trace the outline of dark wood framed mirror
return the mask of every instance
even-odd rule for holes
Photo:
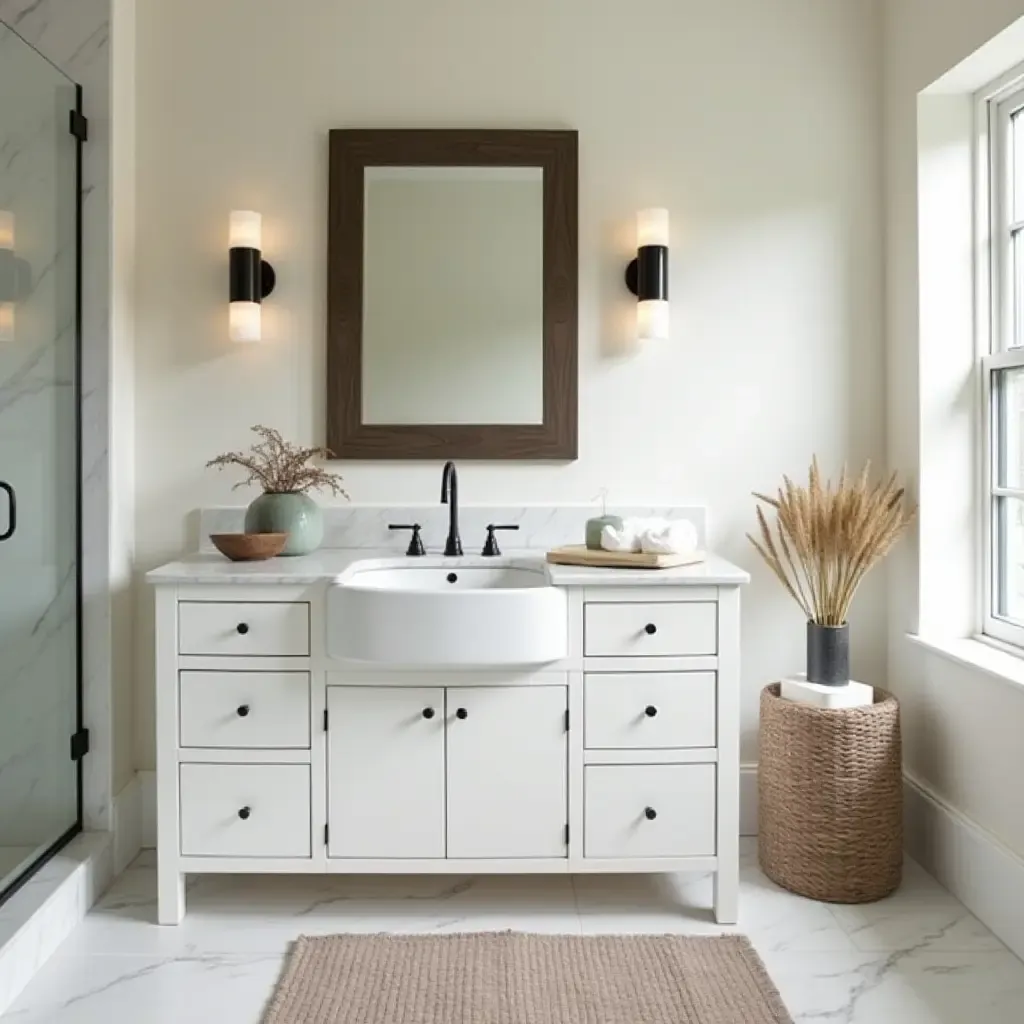
[[[343,459],[573,459],[577,458],[578,148],[574,130],[332,130],[330,134],[326,401],[328,446]]]

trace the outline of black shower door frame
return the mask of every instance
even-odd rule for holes
[[[76,578],[75,599],[76,642],[75,655],[75,732],[81,734],[84,729],[83,666],[83,606],[82,561],[83,544],[82,513],[82,281],[83,276],[82,211],[83,176],[82,172],[84,133],[76,131],[76,124],[83,124],[83,91],[81,85],[75,84],[75,107],[69,111],[68,129],[75,139],[75,206],[74,213],[75,235],[75,288],[73,322],[74,370],[74,460],[76,484],[74,493]],[[0,891],[0,907],[76,836],[82,832],[84,798],[83,757],[75,758],[69,742],[68,756],[75,761],[76,781],[76,818],[72,826],[47,847],[14,879]]]

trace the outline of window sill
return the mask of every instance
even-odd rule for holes
[[[976,670],[1024,691],[1024,653],[1017,655],[980,639],[968,638],[937,639],[909,633],[905,636],[912,643],[956,663]]]

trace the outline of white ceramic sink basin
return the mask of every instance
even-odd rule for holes
[[[503,565],[464,565],[453,560],[441,565],[379,564],[354,567],[341,581],[328,589],[326,616],[326,644],[329,657],[408,667],[482,667],[544,664],[564,658],[567,653],[567,604],[565,592],[548,584],[543,568]]]

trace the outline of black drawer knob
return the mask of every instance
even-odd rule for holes
[[[238,817],[242,820],[248,820],[251,814],[251,810],[248,806],[240,808],[238,812]]]
[[[242,622],[237,625],[236,629],[239,634],[244,635],[249,632],[249,624]]]
[[[651,807],[645,807],[644,814],[647,820],[651,821],[657,817],[657,813],[655,809]]]
[[[648,705],[645,709],[645,715],[650,718],[656,717],[658,710],[654,705]]]
[[[431,719],[435,716],[435,712],[434,708],[430,707],[425,707],[422,712],[423,719]]]
[[[447,582],[452,583],[457,582],[458,578],[457,574],[453,572],[447,574],[446,578]]]
[[[467,709],[459,707],[456,711],[456,717],[461,720],[465,720],[468,716],[468,712]]]
[[[657,629],[656,625],[652,623],[648,623],[644,628],[644,630],[648,635],[652,635],[656,633]]]
[[[237,715],[243,718],[248,716],[250,712],[250,706],[247,704],[243,704],[237,708]]]

